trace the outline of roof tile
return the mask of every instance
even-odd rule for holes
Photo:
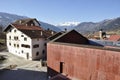
[[[109,40],[116,41],[120,41],[120,35],[111,35],[109,39]]]

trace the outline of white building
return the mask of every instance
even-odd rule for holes
[[[27,21],[23,20],[19,20],[12,24],[8,25],[8,27],[3,31],[6,32],[6,36],[7,46],[9,52],[19,56],[21,57],[25,57],[23,58],[31,60],[37,59],[41,59],[45,58],[46,54],[46,41],[47,43],[46,37],[47,39],[50,35],[51,37],[51,34],[41,28],[39,22],[35,19],[28,19],[28,21],[26,20]]]

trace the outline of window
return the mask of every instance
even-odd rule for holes
[[[24,53],[23,49],[21,52],[22,53]]]
[[[14,36],[14,40],[18,40],[18,36]]]
[[[15,38],[18,40],[18,37]]]
[[[16,32],[16,30],[13,31]]]
[[[30,48],[30,45],[22,44],[21,43],[21,47]]]
[[[24,41],[27,41],[27,38],[25,36]]]
[[[16,47],[16,44],[14,44],[14,47]]]
[[[11,40],[11,36],[9,36],[10,41]]]
[[[43,50],[42,53],[43,55],[45,52],[45,50]]]
[[[17,44],[17,48],[19,48],[19,44]]]
[[[48,45],[46,44],[48,43],[44,43],[44,46]]]
[[[21,35],[21,37],[24,37],[24,35]]]
[[[11,46],[11,43],[8,44]]]
[[[36,56],[40,55],[39,54],[39,52],[36,52]]]
[[[37,44],[33,45],[33,48],[38,48],[39,46],[40,45]]]

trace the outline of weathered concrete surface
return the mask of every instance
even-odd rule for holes
[[[118,51],[113,51],[102,49],[94,48],[80,47],[72,45],[59,44],[55,43],[48,43],[47,52],[48,52],[47,57],[48,63],[48,67],[52,69],[53,71],[60,72],[60,62],[64,62],[63,69],[63,73],[67,75],[68,77],[75,78],[82,80],[120,80],[120,52]],[[48,74],[51,75],[54,73],[48,69]]]
[[[34,61],[26,60],[22,58],[7,52],[0,52],[0,55],[4,55],[7,59],[5,61],[1,62],[0,63],[0,69],[1,67],[0,72],[0,80],[47,80],[47,69],[46,67],[42,67],[41,64],[41,62],[39,61]],[[8,70],[1,70],[4,68],[10,65],[17,65],[14,69]]]

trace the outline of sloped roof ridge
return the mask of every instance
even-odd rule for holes
[[[70,32],[74,31],[81,35],[79,32],[74,29],[71,30],[62,34],[56,38],[51,41],[52,42],[53,42],[62,37]]]

